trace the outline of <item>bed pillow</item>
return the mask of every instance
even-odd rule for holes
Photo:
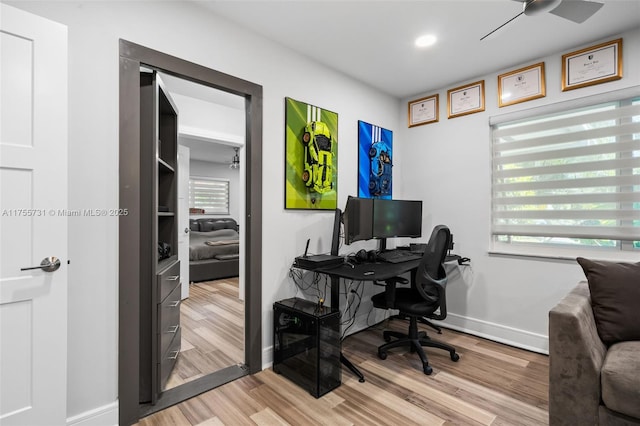
[[[213,220],[208,220],[210,221],[202,221],[200,224],[200,231],[203,232],[208,232],[220,229],[219,223]]]
[[[599,336],[606,345],[611,345],[617,342],[624,341],[640,340],[640,263],[622,263],[606,261],[596,261],[578,257],[577,261],[582,268],[587,279],[591,298],[591,303]]]
[[[205,232],[214,231],[224,229],[236,229],[235,221],[228,219],[221,219],[217,220],[213,218],[212,220],[208,220],[200,223],[200,231]]]
[[[218,221],[216,221],[212,223],[213,229],[211,230],[219,230],[228,228],[227,223],[226,221],[222,220]]]

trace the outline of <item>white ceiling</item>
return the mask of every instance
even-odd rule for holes
[[[161,73],[162,80],[169,92],[173,95],[177,94],[240,110],[244,110],[245,106],[245,102],[243,97],[206,86],[163,73]],[[179,134],[179,143],[190,148],[190,153],[191,159],[217,163],[230,164],[235,153],[234,147],[237,146],[226,141],[207,138],[205,139],[192,135]]]
[[[572,51],[576,48],[640,26],[640,0],[599,0],[605,4],[597,13],[581,25],[548,13],[537,16],[522,15],[483,41],[479,39],[521,12],[523,3],[512,0],[476,0],[472,1],[450,0],[342,0],[238,0],[234,1],[194,0],[213,12],[254,32],[398,98],[403,98],[466,82],[486,74],[523,65],[557,52]],[[435,46],[421,50],[414,47],[414,38],[425,33],[432,33],[439,39]]]
[[[521,12],[522,2],[515,0],[341,0],[192,0],[213,12],[253,32],[398,98],[424,94],[501,70],[525,65],[547,55],[574,49],[640,26],[640,0],[599,0],[605,4],[597,13],[581,25],[548,13],[537,16],[520,16],[483,41],[482,37]],[[171,92],[239,109],[244,109],[244,98],[166,75],[162,77]],[[234,154],[233,147],[224,142],[215,143],[182,136],[181,143],[191,147],[193,157],[207,161],[228,163]],[[425,33],[435,34],[439,40],[435,46],[421,50],[414,47],[414,38]]]

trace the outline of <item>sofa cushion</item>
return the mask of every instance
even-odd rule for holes
[[[605,405],[611,410],[636,418],[640,418],[640,341],[630,341],[628,342],[622,342],[612,345],[608,351],[601,371],[602,399]]]
[[[590,292],[592,308],[599,336],[606,345],[611,345],[617,342],[635,340],[640,340],[640,263],[619,263],[607,261],[595,261],[579,257],[577,260],[586,275]]]

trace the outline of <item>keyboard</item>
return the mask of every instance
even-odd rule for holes
[[[378,260],[390,263],[400,263],[415,260],[421,259],[423,255],[407,250],[389,250],[378,254],[377,257]]]

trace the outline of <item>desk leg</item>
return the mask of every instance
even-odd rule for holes
[[[331,276],[331,306],[340,309],[339,299],[340,291],[340,277]],[[350,362],[344,355],[341,350],[340,357],[340,362],[344,365],[358,377],[361,383],[365,382],[364,376],[357,367]]]
[[[359,369],[350,362],[341,352],[340,359],[342,363],[343,364],[352,371],[355,375],[359,377],[359,382],[364,383],[365,381],[363,374],[359,371]]]

